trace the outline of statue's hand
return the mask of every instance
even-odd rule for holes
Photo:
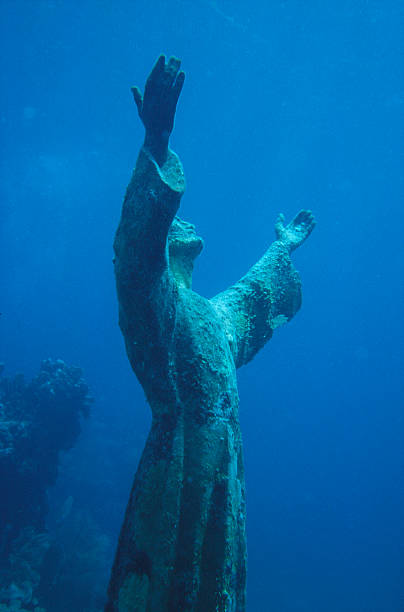
[[[313,230],[315,226],[315,222],[314,217],[311,211],[301,210],[296,216],[288,225],[284,226],[285,219],[283,214],[279,215],[275,225],[275,232],[278,240],[284,244],[288,249],[290,253],[299,246],[306,240]]]
[[[185,74],[180,69],[180,60],[174,57],[170,57],[167,63],[165,56],[161,54],[147,79],[143,97],[138,87],[132,87],[132,91],[139,115],[146,129],[146,144],[167,146],[170,133],[173,129],[176,106],[184,82]]]

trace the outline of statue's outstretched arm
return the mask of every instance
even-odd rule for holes
[[[180,71],[180,61],[175,58],[166,59],[162,55],[157,61],[147,81],[143,97],[138,88],[132,88],[139,115],[145,127],[145,140],[125,196],[119,225],[114,242],[115,257],[114,261],[120,312],[120,323],[127,345],[138,346],[143,351],[145,343],[165,344],[159,336],[164,332],[165,321],[170,318],[175,296],[175,288],[169,272],[167,254],[167,234],[178,209],[185,185],[182,167],[178,157],[168,148],[169,136],[173,128],[176,105],[184,80],[184,73]]]
[[[249,362],[271,337],[274,329],[292,318],[301,305],[301,283],[290,257],[291,252],[303,243],[313,230],[315,223],[312,213],[304,210],[299,212],[292,222],[285,226],[283,215],[279,216],[275,226],[276,239],[262,257],[241,280],[227,290],[214,297],[211,301],[221,315],[230,342],[237,367]]]

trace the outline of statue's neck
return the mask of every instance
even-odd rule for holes
[[[192,260],[186,257],[182,258],[177,256],[170,258],[170,268],[173,275],[179,287],[183,288],[192,289],[192,276],[194,264]]]

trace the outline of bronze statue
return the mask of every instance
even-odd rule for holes
[[[131,365],[144,390],[152,411],[152,425],[135,478],[120,537],[109,588],[106,612],[243,612],[245,608],[246,552],[245,525],[245,493],[242,444],[239,423],[236,369],[250,360],[271,337],[275,328],[291,319],[301,305],[301,284],[290,258],[291,252],[303,243],[315,225],[310,211],[302,211],[285,227],[282,215],[275,224],[276,239],[263,256],[238,283],[208,301],[190,289],[193,266],[204,245],[193,226],[176,217],[184,187],[184,174],[179,158],[168,147],[178,99],[185,79],[178,59],[160,56],[146,83],[144,95],[136,88],[132,90],[140,117],[145,127],[145,140],[124,199],[122,214],[114,243],[116,280],[119,303],[119,321]]]

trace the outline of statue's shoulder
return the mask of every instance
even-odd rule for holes
[[[221,320],[218,312],[211,301],[198,293],[190,289],[180,288],[178,290],[178,311],[189,320],[196,325],[199,325],[206,321],[217,322]]]

